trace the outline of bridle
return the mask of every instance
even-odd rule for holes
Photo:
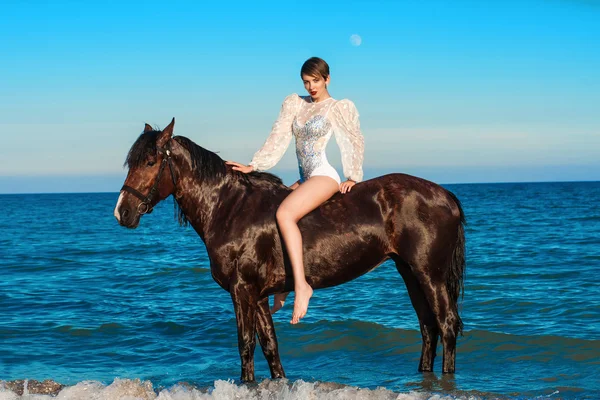
[[[120,191],[126,191],[141,200],[141,202],[138,206],[137,210],[140,215],[151,213],[153,209],[152,202],[157,190],[163,172],[167,165],[168,164],[171,177],[174,186],[176,186],[176,180],[174,175],[170,149],[168,143],[164,148],[160,147],[157,149],[158,153],[163,155],[163,157],[157,177],[149,193],[145,196],[135,189],[127,185],[123,185]]]

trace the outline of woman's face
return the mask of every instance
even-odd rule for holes
[[[318,99],[328,96],[326,85],[328,85],[331,77],[327,77],[327,79],[323,79],[321,75],[312,76],[306,75],[302,75],[302,79],[306,90],[313,99]]]

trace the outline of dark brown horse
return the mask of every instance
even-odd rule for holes
[[[284,377],[273,323],[269,310],[268,295],[294,290],[294,285],[289,262],[276,223],[276,208],[291,191],[274,175],[258,172],[247,174],[231,170],[219,156],[180,136],[172,137],[174,120],[162,131],[155,131],[148,125],[129,151],[126,162],[129,171],[115,210],[115,215],[121,225],[131,228],[138,227],[141,215],[151,211],[158,202],[172,195],[179,210],[179,223],[191,224],[206,245],[214,280],[231,295],[236,313],[242,381],[254,381],[254,353],[257,334],[273,378]],[[443,344],[443,373],[454,373],[457,335],[463,330],[456,303],[462,290],[465,266],[464,253],[464,216],[458,199],[444,188],[428,181],[404,174],[390,174],[359,183],[347,194],[337,194],[298,222],[302,233],[307,281],[315,289],[335,286],[357,278],[391,257],[402,276],[419,320],[423,342],[419,371],[432,371],[439,335]]]

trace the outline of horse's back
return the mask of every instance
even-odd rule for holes
[[[336,195],[300,221],[299,226],[302,233],[305,255],[307,274],[318,287],[342,283],[355,278],[369,271],[393,255],[402,255],[409,259],[415,257],[425,246],[429,246],[432,238],[454,233],[460,221],[460,208],[453,199],[453,195],[441,186],[427,180],[405,174],[394,173],[367,180],[355,185],[349,193]]]
[[[425,179],[406,174],[398,173],[393,173],[372,179],[375,185],[380,187],[388,200],[397,206],[401,205],[407,208],[402,212],[413,212],[415,216],[425,217],[433,212],[439,213],[438,217],[441,218],[445,214],[450,218],[461,218],[461,212],[460,205],[457,198],[449,191],[440,185]]]
[[[338,193],[301,219],[298,224],[303,240],[303,250],[307,280],[315,288],[334,286],[351,280],[371,270],[391,256],[402,252],[402,248],[416,246],[417,238],[422,238],[424,232],[430,232],[438,227],[440,220],[452,219],[454,201],[444,188],[432,182],[406,174],[393,173],[360,182],[345,194]],[[261,260],[260,264],[269,266],[264,271],[263,282],[268,292],[285,283],[286,290],[292,290],[291,269],[278,233],[274,216],[276,205],[268,210],[269,216],[261,215],[260,207],[256,207],[258,212],[245,217],[253,220],[260,219],[263,233],[256,238],[268,236],[269,240],[257,240],[256,257]],[[262,251],[266,257],[258,257]],[[269,249],[264,252],[258,248]]]

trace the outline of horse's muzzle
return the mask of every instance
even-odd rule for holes
[[[120,218],[116,218],[121,226],[124,226],[128,228],[133,228],[137,225],[134,220],[135,218],[134,213],[127,209],[122,209],[124,210],[120,210]]]
[[[153,209],[151,206],[145,203],[141,203],[136,206],[132,205],[126,197],[124,192],[121,192],[114,210],[114,215],[120,225],[132,229],[136,228],[139,224],[140,219],[143,214],[151,213]]]
[[[115,210],[115,216],[120,225],[131,229],[135,229],[139,224],[140,219],[141,215],[136,210],[124,205],[120,207]]]

